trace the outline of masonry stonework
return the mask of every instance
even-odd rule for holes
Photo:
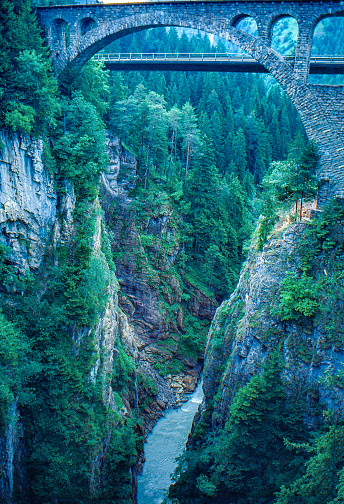
[[[319,149],[321,160],[318,177],[322,184],[322,203],[329,198],[344,198],[344,86],[325,86],[308,84],[309,62],[314,29],[318,22],[325,17],[344,16],[344,2],[339,0],[327,1],[292,1],[288,0],[262,1],[247,0],[220,2],[208,1],[160,2],[116,4],[71,5],[67,6],[41,7],[37,9],[39,20],[44,30],[50,48],[56,74],[60,74],[68,65],[79,69],[86,61],[112,41],[134,32],[154,27],[175,26],[198,29],[218,36],[236,44],[263,65],[275,78],[291,99],[299,113],[309,138],[315,141]],[[286,61],[283,56],[271,48],[272,29],[277,20],[289,16],[295,18],[298,23],[299,31],[294,62]],[[256,20],[258,31],[256,38],[235,27],[239,20],[249,16]]]

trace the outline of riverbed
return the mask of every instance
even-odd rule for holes
[[[145,461],[142,474],[138,476],[138,504],[161,504],[163,500],[167,495],[168,488],[171,483],[171,476],[177,465],[175,458],[181,455],[185,447],[189,433],[191,429],[193,418],[203,397],[202,383],[200,383],[193,394],[191,394],[189,400],[177,409],[168,410],[162,418],[157,423],[147,438],[145,445]]]

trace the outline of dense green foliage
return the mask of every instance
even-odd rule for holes
[[[246,171],[253,175],[255,182],[260,182],[271,161],[287,157],[289,147],[299,131],[303,131],[298,117],[290,102],[277,86],[272,86],[270,92],[265,89],[264,80],[251,75],[192,72],[134,72],[126,74],[114,74],[115,85],[115,99],[120,101],[122,111],[125,104],[130,105],[127,119],[122,116],[113,126],[124,138],[128,138],[137,155],[141,155],[136,139],[140,134],[142,124],[130,122],[130,132],[127,125],[131,114],[135,113],[135,98],[133,94],[138,82],[145,84],[146,88],[164,97],[161,105],[168,113],[165,121],[169,126],[166,145],[169,171],[169,177],[174,175],[183,180],[187,160],[188,140],[190,140],[190,149],[197,152],[199,148],[199,139],[206,135],[208,143],[212,145],[216,154],[216,165],[221,175],[237,174],[241,181],[245,178]],[[142,52],[197,52],[224,51],[224,46],[220,41],[216,47],[211,47],[208,38],[196,33],[189,40],[185,33],[178,37],[176,30],[172,28],[169,30],[155,29],[118,40],[107,47],[105,51]],[[162,176],[167,167],[161,164],[156,167]],[[144,115],[137,110],[137,117],[144,121]],[[194,120],[198,119],[198,128]]]
[[[255,212],[252,201],[272,161],[269,177],[275,176],[279,163],[287,157],[292,142],[304,137],[302,126],[288,98],[276,87],[255,76],[181,73],[109,74],[92,61],[77,75],[67,69],[60,82],[60,96],[40,31],[28,0],[6,0],[1,7],[0,126],[22,133],[45,137],[45,162],[55,176],[60,205],[73,185],[76,198],[72,227],[64,223],[62,243],[49,247],[41,269],[23,279],[13,268],[9,251],[0,245],[0,375],[0,421],[3,432],[20,415],[25,449],[22,454],[30,488],[23,488],[21,474],[15,474],[14,499],[39,504],[94,501],[125,504],[132,503],[131,469],[142,446],[140,419],[126,406],[135,404],[136,382],[152,397],[156,392],[155,385],[136,375],[135,364],[117,337],[112,369],[97,373],[109,356],[99,349],[103,331],[98,323],[117,284],[113,264],[122,252],[118,243],[111,246],[98,199],[98,177],[107,164],[105,126],[121,136],[127,147],[137,156],[139,181],[131,193],[133,218],[139,228],[145,217],[168,206],[178,248],[175,265],[161,274],[158,282],[164,313],[173,321],[180,307],[167,302],[170,287],[166,275],[180,282],[186,329],[178,337],[178,354],[197,359],[205,341],[206,325],[188,311],[189,283],[211,298],[224,299],[235,287]],[[281,380],[282,361],[277,352],[237,394],[224,429],[212,434],[208,428],[210,411],[206,412],[193,433],[200,443],[195,452],[187,453],[182,461],[179,481],[170,492],[182,503],[228,503],[228,494],[236,502],[266,502],[280,489],[279,502],[285,504],[302,490],[305,496],[316,494],[307,475],[330,469],[334,475],[331,498],[340,499],[344,486],[340,456],[332,440],[334,433],[340,438],[341,430],[330,429],[314,443],[314,458],[288,449],[308,440],[297,399],[287,403],[285,387]],[[315,291],[312,266],[305,258],[304,276],[284,280],[280,301],[280,318],[285,321],[312,317],[320,309],[329,315],[335,302],[328,294],[342,274],[339,269]],[[190,38],[184,33],[179,37],[176,30],[152,30],[113,43],[112,48],[127,51],[222,51],[224,46],[211,47],[209,39],[198,34]],[[271,200],[295,196],[297,201],[314,194],[315,151],[312,145],[298,163],[291,161],[287,170],[289,185],[276,184]],[[158,249],[151,246],[156,238],[142,231],[140,252],[136,251],[138,273],[145,271],[153,283],[165,253],[176,245],[163,239]],[[313,226],[310,236],[322,250],[333,250],[331,213]],[[267,204],[260,248],[274,222],[273,210]],[[158,362],[156,368],[163,374],[180,372],[180,362]],[[335,463],[320,460],[324,444]],[[328,316],[329,341],[339,342]],[[113,401],[106,397],[111,384]],[[333,489],[338,484],[338,497]]]
[[[31,0],[5,0],[2,4],[0,14],[0,28],[1,32],[0,43],[1,60],[0,65],[0,95],[1,99],[0,114],[0,127],[7,127],[15,131],[39,135],[46,134],[48,129],[56,126],[56,119],[61,111],[57,97],[57,82],[52,72],[52,67],[48,49],[44,44],[41,35],[41,31],[35,16],[31,9]]]
[[[309,438],[302,419],[302,405],[296,397],[286,399],[285,387],[281,379],[282,362],[278,352],[274,352],[265,364],[261,373],[256,375],[238,391],[230,407],[229,416],[224,428],[210,433],[206,426],[207,413],[203,413],[203,417],[195,429],[196,448],[182,457],[177,474],[179,478],[170,489],[170,497],[181,504],[206,503],[242,503],[270,502],[273,495],[283,483],[288,482],[300,473],[304,456],[300,454],[296,454],[289,450],[286,443],[304,442]],[[202,421],[205,429],[197,442]]]
[[[163,192],[183,219],[179,239],[184,245],[178,262],[189,277],[197,279],[220,300],[229,295],[236,283],[243,258],[243,246],[250,233],[254,214],[252,199],[268,168],[271,161],[285,158],[294,139],[302,142],[304,137],[302,126],[287,97],[274,85],[268,93],[263,79],[251,75],[181,72],[159,72],[151,73],[136,72],[127,74],[117,73],[112,75],[110,84],[113,102],[107,114],[107,121],[138,159],[139,185],[134,197],[149,209],[152,193]],[[184,32],[179,38],[175,30],[154,29],[114,42],[106,50],[121,50],[127,52],[149,51],[223,51],[223,44],[212,48],[208,38],[198,34],[188,38]]]
[[[71,100],[66,100],[63,104],[63,122],[60,126],[60,128],[55,134],[57,138],[54,143],[53,154],[55,155],[59,176],[63,179],[67,179],[73,183],[74,188],[78,195],[93,199],[97,196],[98,182],[100,173],[106,166],[108,162],[108,158],[105,152],[105,136],[104,125],[95,107],[83,97],[81,93],[76,93]]]
[[[343,479],[344,469],[343,465],[344,447],[344,433],[342,425],[336,426],[333,425],[328,427],[327,431],[316,439],[313,446],[308,448],[312,455],[306,465],[306,472],[288,488],[283,486],[275,504],[321,504],[325,503],[332,504],[343,502]]]

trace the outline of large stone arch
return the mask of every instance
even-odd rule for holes
[[[328,192],[330,196],[344,196],[344,133],[342,125],[344,121],[344,87],[315,86],[307,84],[311,48],[314,27],[321,18],[337,14],[332,2],[327,6],[325,2],[319,2],[319,11],[313,8],[316,2],[312,2],[310,12],[307,3],[301,4],[282,2],[276,7],[277,2],[259,2],[247,1],[242,5],[238,2],[217,3],[213,2],[185,2],[137,4],[119,6],[73,7],[55,8],[59,11],[74,13],[70,18],[71,45],[62,51],[56,52],[51,37],[51,26],[47,18],[45,27],[52,52],[55,70],[58,74],[68,65],[76,68],[80,67],[96,53],[112,41],[134,32],[156,27],[173,26],[198,29],[232,42],[249,54],[265,67],[274,77],[288,95],[299,112],[309,138],[318,143],[322,163],[318,174],[320,179],[328,183]],[[270,47],[269,36],[273,22],[284,16],[290,16],[298,21],[299,31],[294,66]],[[233,26],[237,20],[247,16],[254,18],[257,23],[258,33],[257,38]],[[96,21],[97,25],[80,37],[79,20],[89,17]],[[116,17],[110,13],[116,12]]]

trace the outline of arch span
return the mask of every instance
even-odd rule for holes
[[[297,2],[260,0],[262,1],[247,0],[242,3],[238,1],[217,2],[209,1],[203,3],[193,1],[125,4],[66,6],[39,8],[38,14],[45,31],[51,49],[56,73],[60,74],[67,65],[80,67],[97,52],[114,40],[134,32],[155,27],[174,26],[198,29],[220,37],[234,43],[264,66],[274,77],[289,96],[299,112],[309,138],[313,139],[319,146],[322,162],[318,177],[327,182],[329,194],[333,196],[344,195],[344,131],[340,125],[344,123],[344,87],[333,88],[308,85],[307,80],[314,25],[323,17],[341,15],[343,7],[334,0],[329,1]],[[288,15],[298,21],[299,27],[294,66],[284,60],[282,56],[271,48],[270,43],[271,28],[276,20]],[[58,44],[53,35],[53,20],[60,17],[67,20],[70,28],[71,44],[63,50],[57,50]],[[258,35],[255,37],[234,27],[239,19],[249,16],[257,21]],[[82,35],[79,28],[81,20],[90,18],[96,22]]]
[[[232,26],[235,28],[250,34],[257,38],[258,35],[258,28],[256,19],[254,17],[247,15],[243,15],[234,20]]]

